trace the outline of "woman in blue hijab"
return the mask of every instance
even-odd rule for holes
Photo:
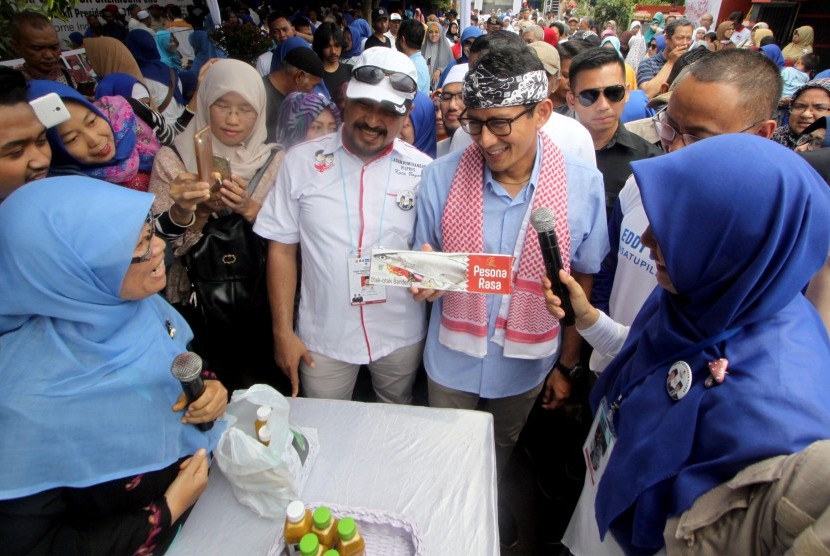
[[[178,42],[171,32],[166,30],[156,31],[155,40],[161,61],[166,65],[180,71],[183,67],[181,56],[178,52]]]
[[[372,35],[372,30],[366,20],[362,19],[355,19],[348,27],[352,42],[351,49],[343,54],[343,59],[347,60],[360,55],[363,50],[363,41]]]
[[[186,101],[183,92],[182,84],[177,72],[162,61],[157,45],[152,35],[147,31],[140,29],[136,29],[128,33],[126,45],[134,57],[141,71],[158,111],[163,114],[170,123],[174,123],[182,114],[185,110]]]
[[[775,44],[770,44],[760,47],[761,51],[774,62],[775,62],[779,69],[783,69],[786,64],[785,60],[783,56],[781,48]]]
[[[436,116],[434,103],[427,95],[419,91],[413,99],[412,107],[400,135],[401,138],[432,158],[436,156],[437,143],[436,134]]]
[[[52,149],[52,170],[62,170],[66,173],[79,173],[142,191],[147,191],[154,158],[160,148],[160,144],[151,127],[138,117],[126,99],[120,96],[103,96],[93,104],[74,89],[56,81],[32,80],[28,92],[30,100],[52,93],[57,94],[64,102],[71,116],[68,120],[47,130],[46,134]]]
[[[0,205],[0,280],[13,295],[0,296],[0,386],[5,394],[0,401],[0,467],[0,537],[7,553],[65,554],[70,553],[115,554],[164,552],[207,483],[206,451],[213,450],[225,425],[221,421],[206,432],[194,426],[220,418],[227,404],[227,392],[217,380],[205,380],[206,392],[186,409],[179,382],[169,373],[174,357],[186,351],[192,335],[183,318],[156,293],[165,286],[164,241],[154,236],[148,220],[153,196],[85,177],[64,177],[39,180],[17,190]]]
[[[202,30],[194,30],[189,37],[189,41],[195,53],[195,56],[190,69],[194,74],[198,75],[201,68],[207,61],[213,58],[227,58],[225,54],[216,48],[206,32]]]
[[[601,536],[610,531],[627,554],[651,554],[663,547],[666,521],[687,511],[698,498],[756,462],[801,451],[818,440],[830,438],[830,372],[830,341],[818,313],[800,292],[824,263],[830,246],[830,192],[821,178],[797,155],[767,139],[744,133],[710,138],[665,156],[632,163],[650,225],[643,235],[643,244],[650,248],[659,285],[646,302],[628,332],[593,308],[586,308],[573,280],[567,278],[576,309],[578,329],[599,351],[612,354],[625,339],[615,359],[601,375],[590,397],[595,413],[608,406],[617,438],[596,491],[595,515]],[[747,170],[740,180],[724,185],[710,179],[711,175],[726,175],[736,164]],[[611,331],[615,340],[604,343],[598,335]],[[558,302],[548,291],[549,308]]]

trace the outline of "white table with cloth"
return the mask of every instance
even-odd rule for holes
[[[491,556],[499,554],[497,518],[496,473],[492,416],[486,412],[297,398],[290,400],[290,421],[298,426],[316,428],[320,447],[302,496],[304,502],[311,503],[323,501],[337,505],[355,506],[401,514],[416,526],[427,555]],[[209,484],[168,553],[174,556],[194,555],[265,555],[283,530],[283,523],[260,517],[236,501],[228,481],[215,464],[211,471]]]

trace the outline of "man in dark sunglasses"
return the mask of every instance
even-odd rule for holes
[[[378,400],[390,403],[411,403],[414,378],[420,363],[426,325],[423,305],[415,303],[405,289],[374,286],[368,280],[372,248],[410,249],[413,241],[416,199],[422,171],[431,158],[398,138],[416,92],[416,70],[408,56],[388,47],[367,48],[356,61],[345,93],[346,101],[341,131],[295,146],[285,160],[276,181],[257,218],[255,232],[269,240],[268,283],[278,364],[291,381],[294,396],[302,383],[305,397],[350,399],[360,365],[368,365]],[[303,268],[298,325],[294,332],[294,301],[297,288],[297,252],[301,247]]]
[[[613,48],[595,47],[582,52],[573,58],[570,69],[570,90],[567,94],[568,104],[575,112],[577,120],[585,126],[591,135],[596,153],[597,167],[603,175],[607,215],[610,216],[615,200],[631,173],[630,162],[659,155],[660,150],[642,138],[628,131],[619,121],[628,97],[628,91],[625,85],[625,67],[623,61]]]

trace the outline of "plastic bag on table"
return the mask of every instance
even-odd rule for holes
[[[289,405],[285,397],[269,386],[260,384],[247,389],[235,391],[225,414],[228,425],[213,453],[218,465],[231,484],[234,494],[239,502],[255,511],[260,516],[272,518],[284,518],[287,505],[291,501],[299,498],[316,452],[316,431],[289,427]],[[271,443],[267,447],[257,440],[254,425],[257,408],[262,405],[273,408],[268,424],[271,431]]]

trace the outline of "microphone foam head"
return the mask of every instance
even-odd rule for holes
[[[200,376],[202,369],[202,360],[200,356],[193,352],[187,351],[175,357],[172,364],[171,371],[172,375],[177,379],[183,382],[188,382]]]
[[[530,218],[531,225],[537,233],[543,233],[552,231],[555,227],[556,219],[554,212],[549,208],[544,206],[540,206],[532,211]]]

